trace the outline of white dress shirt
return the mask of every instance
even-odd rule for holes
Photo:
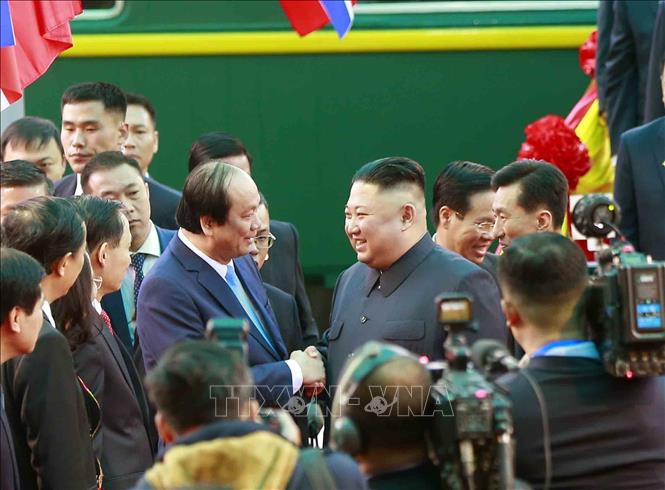
[[[227,271],[229,267],[234,267],[233,263],[225,264],[214,260],[199,249],[189,240],[180,229],[178,232],[178,238],[194,253],[213,268],[224,281],[228,283],[226,279]],[[285,361],[291,372],[293,392],[295,393],[302,387],[303,381],[303,376],[302,371],[299,365],[296,361],[290,359]]]
[[[45,298],[42,304],[42,310],[53,327],[56,328],[56,323],[53,317],[51,308],[49,303]]]

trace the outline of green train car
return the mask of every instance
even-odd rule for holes
[[[254,178],[271,204],[271,217],[296,223],[301,235],[301,258],[319,323],[324,327],[329,290],[339,272],[356,260],[343,231],[343,210],[353,172],[363,163],[383,156],[404,155],[416,159],[426,168],[429,186],[444,164],[457,158],[475,161],[497,168],[513,160],[521,142],[524,125],[545,114],[567,114],[589,83],[577,64],[577,48],[594,28],[597,1],[358,1],[353,29],[343,41],[329,28],[301,38],[292,30],[277,0],[208,1],[102,0],[84,1],[85,13],[72,23],[75,46],[55,62],[49,71],[26,91],[25,112],[59,121],[59,96],[70,83],[102,79],[147,96],[156,104],[160,144],[150,174],[178,189],[186,177],[188,147],[199,134],[220,129],[240,136],[254,156]]]

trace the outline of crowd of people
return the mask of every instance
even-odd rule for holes
[[[335,286],[329,323],[321,331],[314,320],[298,255],[299,239],[295,225],[270,218],[268,203],[252,178],[252,156],[238,137],[219,131],[203,134],[190,146],[188,175],[181,190],[172,189],[150,176],[150,165],[159,145],[156,111],[149,99],[102,81],[71,86],[61,95],[61,128],[39,117],[25,117],[11,124],[1,136],[2,312],[1,320],[2,404],[0,489],[329,488],[441,488],[440,467],[430,457],[428,430],[427,403],[417,404],[404,387],[432,387],[424,362],[443,360],[446,335],[439,322],[433,299],[442,292],[464,293],[470,298],[477,329],[467,339],[494,339],[520,359],[521,370],[498,379],[513,403],[516,476],[530,487],[665,489],[665,378],[619,379],[606,374],[596,345],[585,337],[584,301],[588,275],[584,254],[562,231],[568,204],[568,182],[559,168],[545,161],[519,160],[496,171],[478,163],[458,161],[446,165],[434,181],[432,203],[426,201],[426,175],[420,163],[405,157],[386,157],[362,165],[351,178],[343,228],[358,260],[340,275]],[[627,181],[621,155],[628,154],[635,167],[650,147],[641,140],[654,131],[653,153],[665,158],[665,118],[622,135],[616,197],[625,198]],[[247,323],[244,356],[207,338],[208,321],[218,318],[241,318]],[[628,205],[625,232],[640,250],[663,259],[663,239],[653,240],[646,228],[659,228],[665,220],[649,223]],[[323,450],[304,447],[319,435],[295,399],[324,405]],[[376,389],[403,409],[378,414],[366,409]],[[544,419],[529,379],[537,380],[549,410]],[[436,230],[428,233],[427,212]]]

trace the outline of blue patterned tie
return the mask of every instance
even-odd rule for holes
[[[270,337],[259,315],[252,304],[251,300],[248,296],[236,274],[234,266],[230,265],[227,269],[225,279],[227,283],[231,288],[249,318],[276,355],[277,354],[276,350]]]
[[[137,300],[141,284],[144,278],[143,268],[146,256],[144,253],[136,253],[131,256],[131,265],[135,272],[135,276],[133,293],[134,297],[134,306],[136,307]]]

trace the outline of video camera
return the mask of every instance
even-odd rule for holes
[[[505,354],[497,356],[496,342],[480,341],[475,344],[473,351],[468,347],[464,331],[476,328],[472,318],[471,298],[463,294],[445,293],[436,298],[439,325],[448,333],[444,346],[445,362],[431,362],[428,366],[433,378],[432,396],[435,409],[431,435],[435,457],[441,473],[442,487],[455,490],[494,489],[515,489],[514,473],[513,430],[511,404],[506,394],[484,377],[472,364],[472,355],[479,367],[491,371],[489,364],[508,363],[503,371],[517,367],[516,361]],[[486,362],[491,356],[496,357],[496,362]],[[491,345],[489,351],[483,343]],[[475,346],[480,344],[480,352]]]
[[[627,378],[665,375],[665,261],[652,261],[651,257],[636,252],[631,244],[627,242],[617,227],[620,220],[620,209],[610,198],[602,194],[591,194],[582,198],[573,209],[572,220],[577,229],[586,236],[601,238],[614,231],[617,237],[596,253],[597,268],[591,278],[588,290],[587,311],[589,323],[589,337],[596,343],[607,372],[614,376]]]

